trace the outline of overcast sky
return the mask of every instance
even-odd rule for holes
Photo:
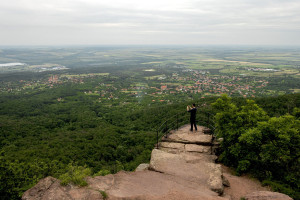
[[[0,0],[0,45],[104,45],[111,44],[115,45],[122,44],[191,44],[195,45],[218,44],[225,44],[280,45],[300,45],[300,0]]]

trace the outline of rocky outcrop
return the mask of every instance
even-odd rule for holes
[[[198,199],[209,200],[224,200],[224,198],[220,197],[215,193],[199,183],[179,178],[178,177],[162,173],[151,171],[127,172],[122,171],[116,174],[104,176],[100,176],[93,178],[87,178],[88,186],[81,188],[74,186],[65,186],[67,187],[60,186],[60,181],[54,178],[50,177],[41,180],[36,186],[25,192],[22,198],[24,200],[63,200],[61,199],[70,200],[85,200],[99,200],[103,199],[100,191],[105,191],[110,200],[157,200],[169,199],[186,200]]]
[[[256,191],[258,192],[254,192],[247,195],[245,197],[246,200],[291,200],[293,199],[284,194],[276,192],[264,191]]]
[[[97,190],[104,190],[108,195],[110,199],[154,199],[213,199],[219,200],[223,199],[216,194],[205,187],[199,187],[198,183],[183,179],[175,176],[162,173],[158,173],[154,171],[126,172],[123,171],[111,176],[109,182],[106,177],[99,177],[88,179],[89,187],[93,188]],[[106,182],[106,185],[103,184],[99,185],[99,181],[100,183]]]

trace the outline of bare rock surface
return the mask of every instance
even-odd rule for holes
[[[174,154],[162,151],[163,150],[155,149],[152,152],[150,164],[150,168],[158,172],[159,172],[179,177],[183,179],[192,181],[211,189],[219,194],[223,193],[222,175],[221,166],[217,164],[210,162],[206,159],[201,159],[201,156],[198,160],[196,156],[189,156],[186,154]]]
[[[223,198],[218,196],[218,195],[205,187],[202,186],[197,183],[174,176],[166,174],[154,172],[155,171],[145,171],[141,172],[120,172],[114,175],[114,185],[103,186],[95,185],[91,182],[89,182],[89,186],[97,190],[105,190],[109,197],[109,199],[163,199],[211,199],[222,200]],[[105,177],[96,177],[98,180],[105,179]]]
[[[224,193],[229,196],[230,196],[232,200],[239,200],[243,197],[244,197],[248,194],[257,191],[267,191],[271,190],[267,187],[262,187],[259,181],[258,181],[247,176],[237,176],[233,175],[233,173],[228,167],[224,166],[222,166],[223,175],[225,178],[229,183],[230,187],[225,187],[224,189]]]
[[[23,200],[72,200],[76,199],[85,200],[99,200],[103,199],[101,193],[98,191],[85,187],[86,188],[82,188],[75,186],[65,186],[65,187],[60,185],[60,181],[52,177],[47,177],[41,180],[40,180],[38,184],[24,193],[22,197]]]
[[[247,200],[291,200],[293,199],[284,194],[276,192],[264,191],[257,191],[246,195],[245,198]]]

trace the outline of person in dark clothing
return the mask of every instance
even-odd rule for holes
[[[197,131],[196,120],[196,115],[197,109],[194,103],[191,108],[188,104],[187,109],[187,111],[191,113],[190,118],[191,127],[190,131],[193,131],[193,126],[194,126],[196,131]]]

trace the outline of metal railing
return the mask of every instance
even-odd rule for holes
[[[156,148],[159,148],[159,142],[162,137],[163,137],[167,138],[171,132],[169,131],[174,130],[178,130],[178,128],[186,124],[190,124],[190,113],[186,111],[184,112],[178,113],[162,123],[157,129],[157,143]],[[197,113],[197,117],[196,124],[199,125],[204,126],[210,129],[211,134],[214,135],[215,127],[215,123],[213,119],[214,115],[207,111],[199,110],[198,108]]]

